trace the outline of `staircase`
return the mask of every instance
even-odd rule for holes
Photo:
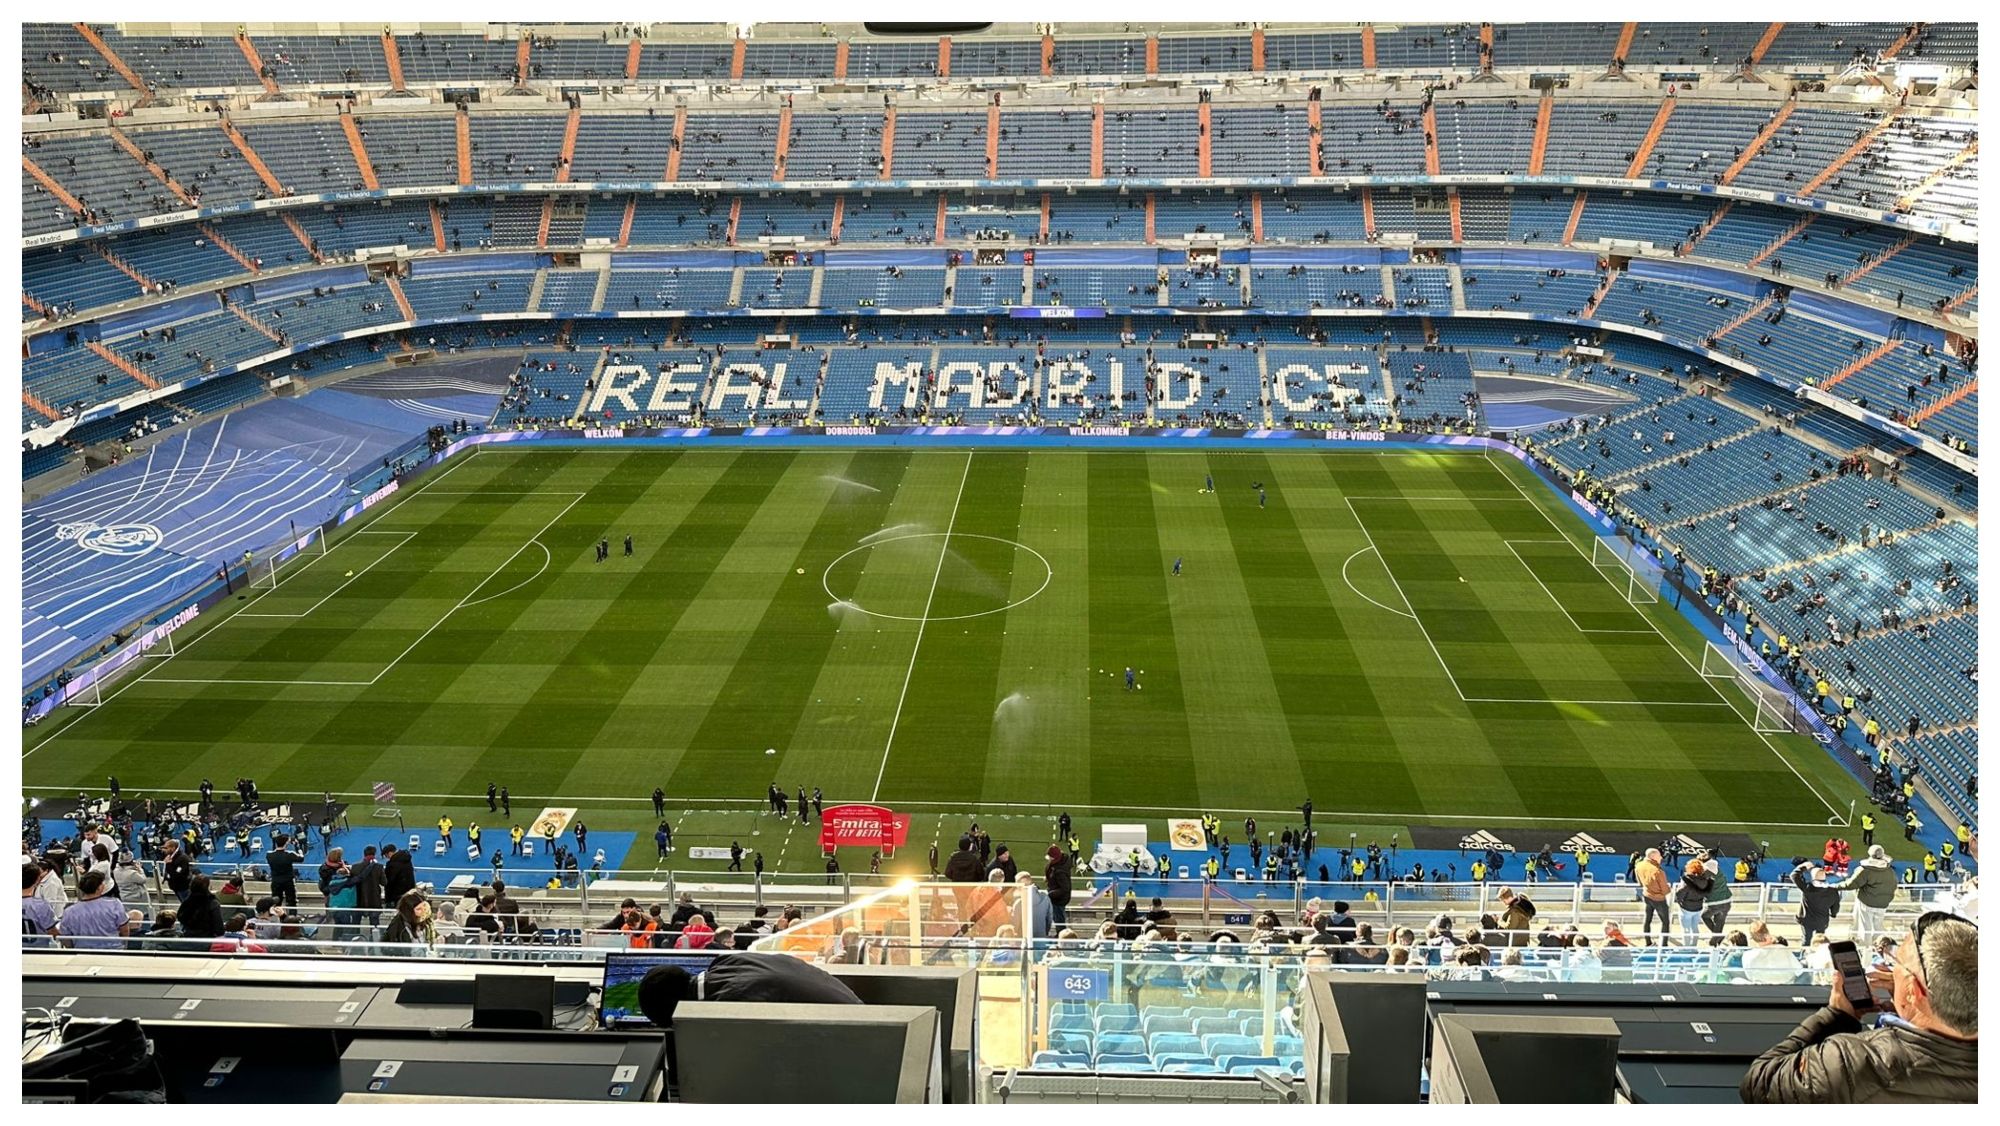
[[[234,260],[245,270],[252,273],[260,273],[260,268],[256,265],[254,260],[224,239],[212,225],[204,223],[197,225],[200,232],[213,244]]]
[[[105,42],[95,29],[86,23],[78,22],[73,25],[77,31],[121,78],[125,80],[133,89],[145,95],[141,100],[141,106],[151,101],[152,96],[145,83]]]
[[[1423,111],[1422,122],[1426,148],[1425,159],[1427,174],[1435,177],[1441,173],[1441,158],[1438,145],[1438,138],[1434,105],[1426,104]]]
[[[1808,213],[1797,221],[1774,241],[1760,250],[1748,260],[1748,265],[1755,267],[1772,257],[1776,252],[1811,226],[1816,216]]]
[[[611,272],[608,268],[600,271],[598,281],[594,290],[590,307],[590,311],[595,312],[602,311],[611,278]]]
[[[1708,235],[1731,210],[1734,201],[1725,200],[1696,230],[1685,245],[1682,253],[1691,254],[1700,241]]]
[[[1842,286],[1849,285],[1871,273],[1882,264],[1915,244],[1917,240],[1916,236],[1905,236],[1893,246],[1842,277]]]
[[[1777,135],[1792,112],[1796,103],[1788,100],[1747,145],[1722,174],[1719,183],[1727,186],[1754,159],[1760,154],[1767,143]]]
[[[144,151],[118,128],[111,126],[107,131],[112,140],[134,160],[143,166],[180,199],[182,203],[191,207],[196,206],[195,197],[175,181],[161,166],[147,158]]]
[[[573,107],[569,113],[561,146],[555,182],[560,183],[570,182],[572,173],[572,163],[580,125],[581,109]]]
[[[88,349],[145,387],[157,390],[159,383],[132,363],[105,346],[102,342],[93,340],[85,343]]]
[[[1851,362],[1819,385],[1822,390],[1828,390],[1892,352],[1900,342],[1894,339],[1887,339],[1863,355]]]
[[[462,109],[456,116],[456,147],[457,183],[462,186],[470,186],[473,182],[473,163],[468,113]]]
[[[538,269],[535,273],[525,305],[525,309],[529,311],[539,311],[542,297],[548,273],[547,269]]]
[[[1552,93],[1544,92],[1538,107],[1535,131],[1527,174],[1531,176],[1541,175],[1543,169],[1552,117],[1553,100]]]
[[[1562,238],[1562,243],[1565,247],[1573,243],[1587,200],[1587,192],[1577,191],[1570,215],[1567,221]]]
[[[1614,271],[1608,271],[1603,280],[1580,311],[1584,320],[1593,318],[1598,307],[1614,286],[1619,275]]]
[[[379,181],[368,154],[357,123],[352,114],[342,113],[339,119],[366,189],[375,190],[380,188]]]
[[[1978,285],[1974,284],[1948,300],[1942,309],[1944,313],[1952,313],[1976,296],[1978,292]]]
[[[1910,417],[1910,425],[1916,426],[1951,406],[1975,394],[1977,390],[1977,377],[1962,382],[1948,394],[1934,402],[1921,408]]]
[[[22,160],[24,170],[61,203],[72,212],[81,215],[85,209],[84,204],[71,194],[46,171],[24,154]]]
[[[281,220],[293,234],[298,241],[308,252],[316,263],[325,262],[325,255],[315,246],[315,241],[290,211],[284,211],[280,213]]]
[[[1666,456],[1603,476],[1601,480],[1607,483],[1634,480],[1637,476],[1674,462],[1683,456],[1693,456],[1711,449],[1718,449],[1753,436],[1759,432],[1755,429],[1738,432],[1715,442],[1697,441],[1691,437],[1687,446],[1672,449]],[[1668,403],[1679,403],[1686,399],[1674,399]]]
[[[23,404],[32,410],[50,420],[60,420],[60,413],[35,396],[24,389],[22,393]]]
[[[1830,180],[1846,165],[1877,141],[1894,123],[1899,116],[1894,109],[1885,114],[1875,128],[1867,132],[1799,189],[1797,194],[1808,197]]]
[[[265,64],[247,34],[239,31],[235,38],[236,43],[252,71],[257,74],[261,83],[267,94],[276,95],[280,93],[280,88],[275,79],[267,74]]]
[[[248,140],[228,118],[223,118],[220,123],[222,130],[274,197],[280,197],[291,194],[255,151]]]
[[[392,275],[385,278],[385,282],[395,302],[404,321],[413,323],[417,318],[415,312],[396,277]]]
[[[401,63],[398,43],[393,33],[385,29],[381,35],[381,42],[392,89],[399,92],[405,89],[406,85]]]
[[[1915,188],[1898,198],[1896,209],[1901,210],[1912,206],[1926,193],[1952,171],[1977,155],[1978,143],[1975,139],[1928,175]]]
[[[99,256],[137,284],[147,293],[155,292],[158,284],[144,275],[134,267],[99,244],[93,248]]]
[[[1741,314],[1731,320],[1713,334],[1716,339],[1720,340],[1730,333],[1753,319],[1766,313],[1775,302],[1775,295],[1767,295],[1751,305]]]
[[[1676,100],[1670,96],[1662,102],[1648,131],[1637,149],[1628,168],[1627,179],[1643,179],[1645,165],[1664,130],[1675,108]]]
[[[226,307],[234,316],[279,345],[287,345],[289,342],[285,335],[233,302]]]
[[[880,172],[878,178],[886,180],[892,178],[896,113],[895,106],[884,106],[882,134],[879,155]]]
[[[785,178],[792,128],[792,107],[786,103],[780,111],[774,155],[773,180],[781,183]]]

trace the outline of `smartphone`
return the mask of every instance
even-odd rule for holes
[[[1833,968],[1839,976],[1842,989],[1851,1007],[1858,1013],[1873,1011],[1877,1006],[1855,943],[1851,941],[1843,940],[1828,943]]]

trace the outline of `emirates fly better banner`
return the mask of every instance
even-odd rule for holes
[[[851,804],[825,808],[820,827],[820,845],[826,852],[838,847],[893,848],[901,847],[907,842],[908,818],[885,807],[866,804]]]

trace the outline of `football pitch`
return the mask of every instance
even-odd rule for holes
[[[412,810],[464,807],[496,779],[522,804],[580,806],[592,820],[650,825],[645,794],[662,785],[676,808],[760,808],[768,783],[953,819],[961,812],[1151,816],[1286,811],[1309,796],[1327,822],[1812,827],[1845,810],[1854,784],[1807,738],[1756,733],[1720,687],[1699,676],[1701,636],[1666,604],[1637,608],[1591,562],[1590,531],[1514,459],[1477,452],[734,448],[482,450],[431,474],[336,535],[326,553],[286,563],[277,582],[216,609],[168,656],[28,734],[23,780],[32,792],[98,791],[113,773],[128,792],[192,792],[201,778],[255,777],[265,793],[365,795],[374,780],[395,781]]]

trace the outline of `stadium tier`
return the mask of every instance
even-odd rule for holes
[[[996,24],[901,34],[863,24],[23,24],[22,395],[24,927],[28,1094],[59,1095],[78,1035],[145,1037],[154,1066],[133,1099],[262,1101],[287,1097],[801,1098],[975,1102],[1521,1101],[1534,1052],[1484,1072],[1482,1030],[1603,1038],[1560,1077],[1593,1102],[1962,1098],[1969,939],[1943,912],[1977,917],[1978,325],[1976,24],[1973,23]],[[1838,1094],[1787,1087],[1799,1021],[1818,1036],[1923,1037],[1931,1062]],[[1821,1007],[1850,941],[1883,973],[1928,975],[1884,1028],[1856,1031]],[[686,1007],[676,1068],[647,1011],[685,970],[714,987]],[[734,1074],[810,1044],[826,1074]],[[610,1086],[563,1087],[582,1064],[588,1052],[622,1053]],[[735,1010],[732,980],[812,1013]],[[504,977],[536,994],[511,1016],[487,1011]]]

